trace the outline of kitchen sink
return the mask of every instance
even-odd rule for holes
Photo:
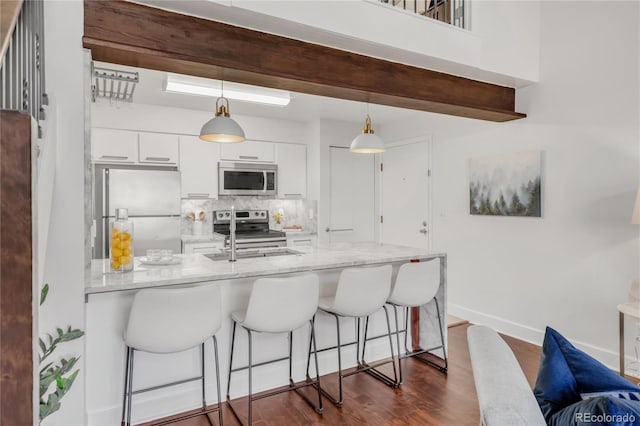
[[[287,248],[273,248],[271,249],[242,249],[237,251],[236,256],[237,259],[257,258],[278,256],[295,255],[303,254],[301,252]],[[230,250],[225,250],[218,253],[212,253],[203,255],[214,261],[223,260],[229,260],[230,256]]]

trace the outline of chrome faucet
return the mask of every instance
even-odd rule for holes
[[[230,255],[229,262],[236,262],[236,217],[235,206],[231,206],[230,229],[229,239],[230,241]]]

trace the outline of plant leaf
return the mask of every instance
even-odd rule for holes
[[[60,343],[65,342],[66,342],[77,339],[83,336],[84,334],[83,330],[76,329],[75,330],[71,330],[62,335],[59,340]]]
[[[80,370],[75,370],[67,379],[59,375],[56,379],[56,391],[48,395],[48,397],[45,404],[41,394],[40,405],[40,418],[41,422],[47,416],[60,409],[60,401],[62,398],[70,389]],[[72,358],[67,365],[74,363],[77,358]],[[42,388],[42,382],[41,384],[41,390]]]
[[[51,414],[60,409],[61,405],[59,401],[59,396],[57,393],[53,393],[48,396],[46,403],[40,403],[39,412],[41,421],[46,417]]]
[[[40,305],[42,305],[45,301],[49,291],[49,285],[47,282],[42,289],[41,292],[40,301]]]
[[[49,363],[45,365],[46,366],[41,367],[40,372],[40,376],[42,376],[45,372],[53,363]]]
[[[51,362],[41,367],[39,376],[39,391],[40,395],[39,406],[39,416],[41,421],[51,414],[59,410],[61,406],[61,399],[70,389],[80,370],[75,370],[69,377],[65,377],[77,363],[79,357],[75,356],[68,359],[62,358],[57,362]],[[81,330],[67,326],[66,331],[59,327],[56,328],[56,338],[48,333],[46,334],[49,343],[48,348],[43,339],[39,339],[39,346],[42,352],[39,358],[40,364],[57,349],[57,344],[74,340],[82,337],[85,333]],[[49,289],[49,285],[45,284],[41,291],[40,300],[40,305],[42,305],[46,299]],[[55,382],[55,390],[49,391],[53,382]]]

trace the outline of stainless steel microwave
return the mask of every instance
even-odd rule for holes
[[[277,189],[277,165],[273,164],[258,163],[218,162],[219,191],[219,195],[262,195],[275,196]]]

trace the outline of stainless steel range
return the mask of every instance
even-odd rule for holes
[[[286,246],[286,234],[283,232],[269,229],[269,214],[268,210],[238,210],[235,212],[236,218],[236,243],[238,249],[246,248],[269,247],[281,247]],[[225,235],[225,247],[229,247],[230,224],[231,214],[231,210],[213,211],[214,217],[213,228],[214,232]]]

